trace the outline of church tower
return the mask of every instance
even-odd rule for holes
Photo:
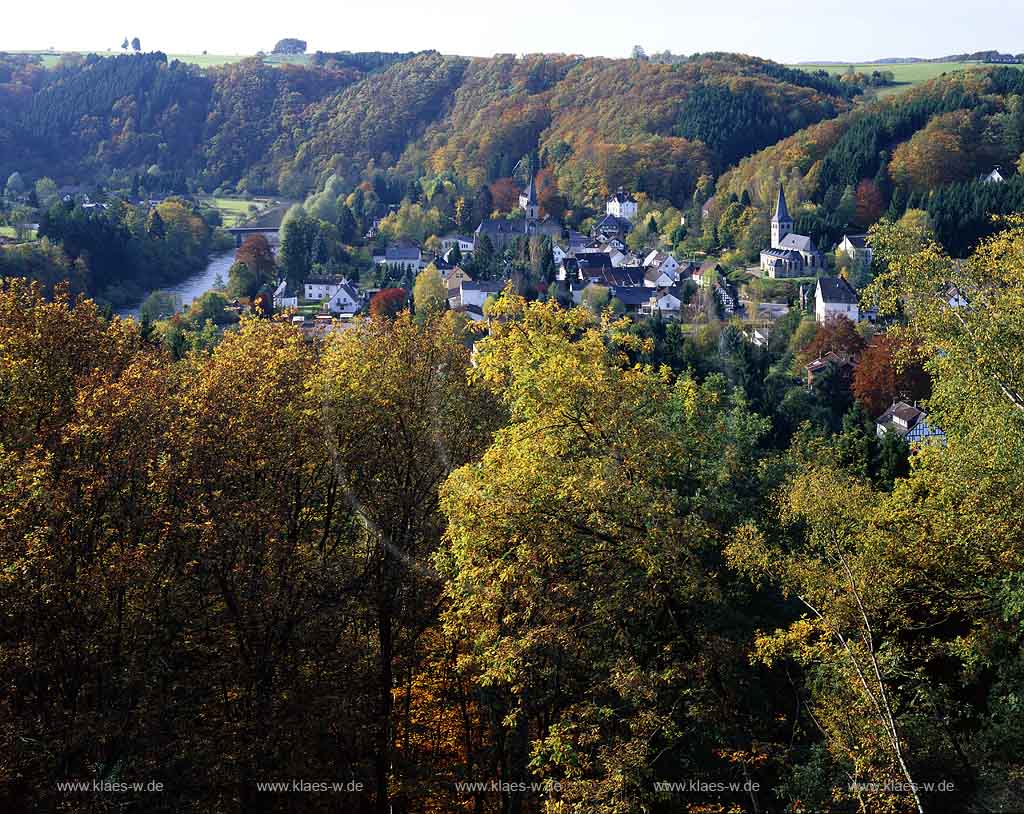
[[[786,236],[792,232],[793,227],[793,223],[789,213],[782,185],[780,184],[775,212],[771,220],[771,247],[776,249],[780,247],[781,242]]]
[[[525,216],[528,221],[539,219],[540,211],[539,203],[537,198],[535,178],[531,175],[530,181],[526,189],[520,194],[519,201],[520,208],[524,211]]]

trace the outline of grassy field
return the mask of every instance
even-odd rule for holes
[[[273,200],[269,198],[231,198],[223,197],[203,196],[199,199],[220,211],[223,220],[224,226],[229,228],[247,220],[266,209]],[[257,211],[251,210],[254,205]]]
[[[934,78],[944,73],[988,66],[984,63],[974,62],[941,62],[937,63],[875,64],[851,64],[855,72],[870,74],[873,70],[893,72],[896,85],[878,89],[875,94],[881,96],[902,92],[918,84]],[[848,65],[801,65],[790,66],[807,71],[824,70],[830,74],[841,74],[846,72]]]
[[[10,226],[0,226],[0,236],[14,239],[17,236],[15,228]]]

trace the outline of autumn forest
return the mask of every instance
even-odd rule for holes
[[[26,54],[0,54],[0,239],[0,812],[185,814],[696,814],[1012,812],[1024,809],[1024,70],[992,66],[941,76],[899,94],[876,96],[863,75],[808,72],[737,53],[607,59],[556,54],[470,58],[426,52],[316,53],[303,66],[252,59],[205,69],[154,53],[64,56],[52,67]],[[686,268],[686,277],[635,289],[678,298],[676,316],[627,308],[627,287],[597,286],[565,258],[588,240],[637,264],[607,265],[607,275]],[[813,275],[785,280],[759,268],[783,186],[793,218],[786,231],[822,250]],[[215,205],[267,198],[288,214],[234,244]],[[231,270],[186,309],[163,290],[206,267],[222,251]],[[927,416],[928,438],[895,432],[899,406]],[[525,237],[501,247],[474,229],[522,222]],[[636,205],[612,238],[595,225],[616,203]],[[845,293],[853,320],[825,313],[828,287]],[[849,235],[873,253],[857,266],[838,247]],[[115,313],[154,289],[137,318]],[[345,294],[356,312],[341,317],[329,306]]]

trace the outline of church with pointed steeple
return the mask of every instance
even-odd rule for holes
[[[523,210],[527,220],[535,220],[539,219],[540,213],[540,208],[537,196],[535,176],[531,175],[528,186],[521,193],[519,197],[519,206]]]
[[[478,248],[482,237],[487,236],[495,250],[501,251],[521,238],[542,237],[546,236],[556,240],[562,236],[562,225],[549,216],[542,217],[537,190],[536,175],[531,173],[529,183],[519,196],[519,207],[522,214],[515,217],[485,218],[474,232],[474,248]]]
[[[760,256],[760,264],[765,276],[772,278],[815,276],[824,266],[824,256],[816,247],[810,237],[793,233],[793,221],[789,213],[783,187],[780,183],[774,213],[770,223],[771,233],[771,247],[763,250]]]

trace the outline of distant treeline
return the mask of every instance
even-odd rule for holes
[[[352,52],[348,51],[330,52],[317,51],[312,59],[315,65],[326,67],[341,67],[353,69],[368,73],[386,68],[396,63],[405,61],[421,54],[438,54],[433,50],[416,52]]]

